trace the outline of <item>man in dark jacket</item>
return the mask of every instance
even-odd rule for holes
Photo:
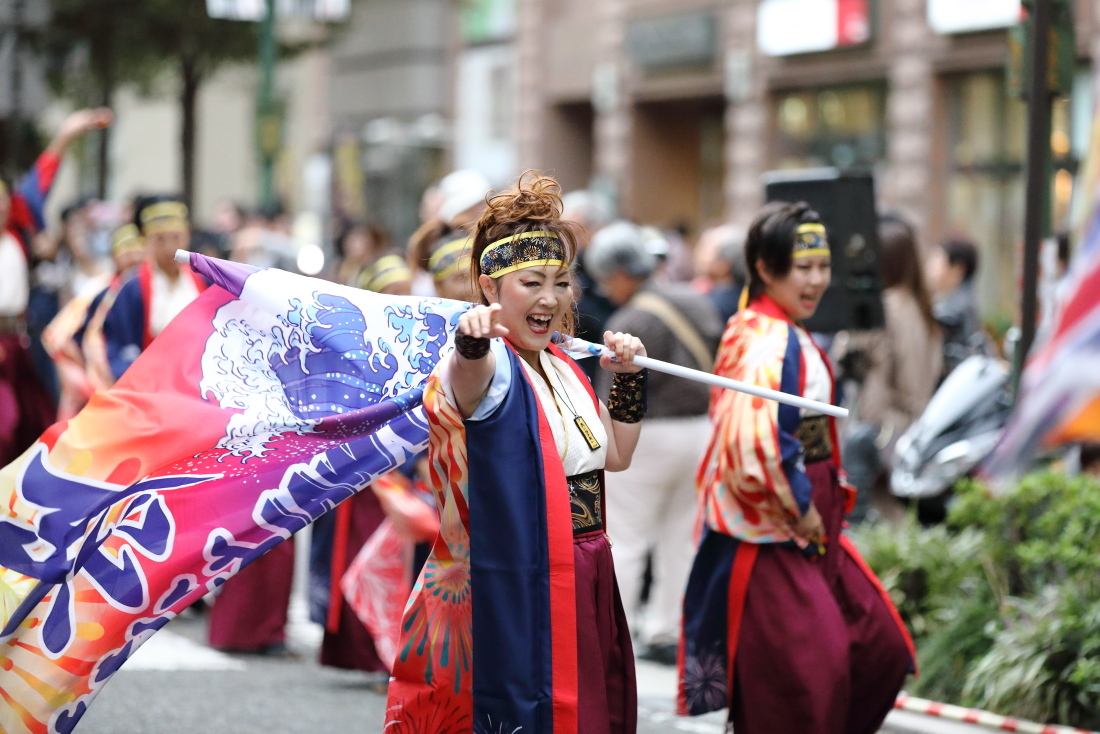
[[[683,595],[694,554],[693,533],[695,513],[695,472],[710,432],[708,387],[703,384],[650,371],[647,418],[630,469],[606,477],[609,531],[621,594],[628,615],[637,619],[646,557],[652,555],[652,583],[644,623],[632,625],[646,649],[643,658],[675,665]],[[605,329],[626,332],[641,337],[650,357],[710,373],[723,327],[711,302],[688,287],[659,284],[651,280],[657,261],[642,229],[626,222],[616,222],[599,231],[590,244],[585,258],[601,289],[618,309],[608,321]],[[598,392],[606,399],[611,381],[601,370],[596,383]]]
[[[931,252],[927,264],[928,283],[934,298],[933,313],[942,330],[944,339],[943,362],[943,377],[947,377],[966,357],[986,352],[986,338],[982,328],[972,283],[978,267],[978,249],[973,243],[962,239],[949,239]]]

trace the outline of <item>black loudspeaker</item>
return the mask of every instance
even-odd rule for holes
[[[881,295],[882,287],[879,266],[879,248],[873,177],[869,174],[854,174],[842,173],[836,169],[814,169],[799,171],[778,171],[764,174],[767,201],[806,202],[819,214],[827,230],[832,256],[832,280],[814,316],[804,324],[809,331],[821,333],[833,333],[843,330],[864,330],[880,328],[885,324]]]

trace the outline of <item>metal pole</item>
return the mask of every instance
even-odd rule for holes
[[[266,0],[266,12],[260,30],[259,62],[261,75],[257,109],[257,142],[260,161],[260,181],[259,204],[270,205],[274,199],[274,153],[272,136],[277,134],[273,118],[274,110],[273,87],[276,58],[276,46],[275,27],[276,11],[275,0]]]
[[[1025,226],[1023,256],[1023,288],[1021,304],[1021,337],[1016,353],[1016,377],[1017,381],[1035,338],[1037,317],[1037,298],[1039,255],[1050,189],[1049,162],[1051,154],[1051,121],[1053,93],[1049,82],[1050,38],[1052,11],[1052,0],[1033,0],[1030,18],[1031,48],[1032,52],[1028,115],[1029,121]]]

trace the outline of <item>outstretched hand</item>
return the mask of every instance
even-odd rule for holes
[[[114,118],[113,113],[109,108],[101,107],[99,108],[88,108],[75,111],[69,114],[61,124],[50,146],[57,152],[62,152],[71,142],[90,131],[103,129],[113,124]]]
[[[486,305],[478,305],[469,309],[460,316],[458,323],[458,333],[478,338],[507,337],[510,331],[500,323],[500,314],[501,308],[500,304]]]
[[[609,371],[619,373],[638,373],[643,369],[633,363],[635,356],[646,356],[646,349],[639,338],[625,333],[614,333],[607,331],[604,335],[604,345],[614,353],[614,359],[609,355],[601,356],[600,361],[601,367]]]

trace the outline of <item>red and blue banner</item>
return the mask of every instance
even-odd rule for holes
[[[448,346],[458,316],[469,304],[431,299],[385,296],[290,274],[210,260],[193,253],[190,265],[215,283],[167,327],[109,392],[96,392],[78,415],[53,427],[18,460],[0,471],[0,730],[12,734],[72,731],[97,693],[144,641],[181,611],[270,549],[425,448],[429,436],[422,405],[422,386]]]

